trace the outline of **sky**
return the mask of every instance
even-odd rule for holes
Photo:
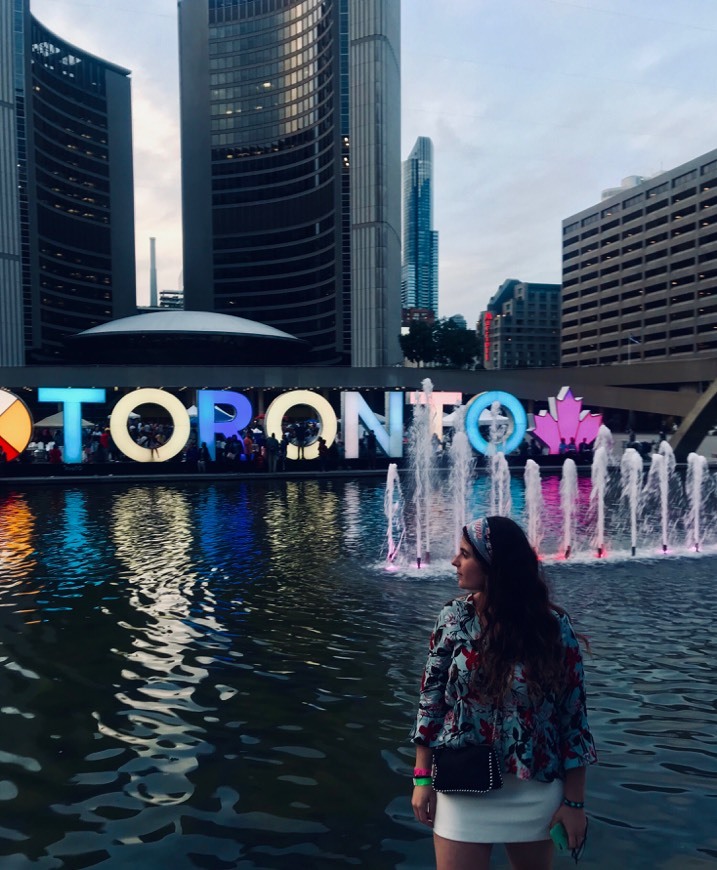
[[[706,0],[402,0],[402,159],[406,159],[418,136],[430,136],[434,145],[434,226],[439,232],[439,312],[442,317],[462,313],[471,326],[505,278],[559,283],[561,279],[561,220],[600,201],[601,193],[631,175],[651,176],[668,170],[717,147],[717,2]],[[58,36],[132,71],[137,287],[139,304],[147,304],[149,296],[149,237],[156,236],[159,289],[176,289],[181,271],[181,207],[176,0],[30,0],[33,13]]]

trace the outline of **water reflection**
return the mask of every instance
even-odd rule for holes
[[[35,516],[24,497],[16,492],[0,496],[0,583],[6,584],[29,576],[36,564],[32,537],[35,524]]]
[[[384,536],[383,487],[362,482],[296,481],[213,485],[35,490],[0,500],[0,802],[0,867],[146,866],[275,868],[356,866],[417,869],[432,866],[430,840],[413,820],[407,798],[413,758],[407,738],[429,630],[439,607],[455,590],[448,561],[437,559],[429,571],[388,574],[377,567]],[[717,703],[712,676],[716,557],[675,560],[549,565],[557,596],[591,638],[594,654],[585,665],[602,764],[591,772],[591,843],[583,865],[601,868],[606,854],[617,867],[713,867],[717,843],[710,821],[715,809]],[[486,509],[486,486],[477,484],[472,510]],[[545,479],[547,512],[552,513],[558,489]],[[437,529],[451,522],[441,508],[436,515]]]
[[[119,773],[129,777],[123,791],[134,800],[134,809],[181,804],[188,800],[194,791],[189,775],[197,769],[200,756],[211,752],[200,716],[214,711],[215,707],[196,701],[197,686],[209,676],[208,668],[191,656],[191,647],[208,633],[219,637],[220,626],[203,597],[203,585],[194,566],[195,536],[193,509],[184,493],[165,487],[134,488],[116,497],[109,519],[121,576],[126,580],[129,604],[135,615],[117,624],[127,632],[127,639],[111,651],[122,659],[122,689],[114,694],[120,706],[108,718],[97,713],[98,733],[128,747],[132,756],[119,767]],[[189,618],[194,606],[201,611],[201,627]],[[154,822],[143,821],[152,832]]]
[[[0,603],[3,607],[10,607],[28,623],[36,622],[36,608],[33,598],[40,590],[35,584],[22,582],[31,579],[37,563],[33,539],[35,516],[24,497],[18,493],[0,494],[0,586],[3,590],[3,597]]]

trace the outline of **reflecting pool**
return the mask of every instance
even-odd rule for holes
[[[5,868],[282,868],[431,868],[430,832],[414,823],[409,803],[413,750],[407,742],[427,640],[436,612],[456,588],[446,550],[425,569],[384,570],[383,481],[301,480],[0,490],[0,867]],[[581,867],[713,868],[717,860],[717,692],[714,676],[717,555],[567,561],[547,564],[556,596],[591,639],[593,654],[586,662],[591,719],[600,755],[589,784],[590,842]],[[520,517],[522,483],[514,482],[514,516]],[[472,498],[476,510],[485,504],[481,481]]]

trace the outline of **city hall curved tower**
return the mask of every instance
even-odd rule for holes
[[[61,360],[67,337],[135,310],[134,217],[130,88],[129,71],[89,54],[55,35],[30,14],[28,0],[14,0],[11,14],[8,3],[2,3],[3,24],[0,49],[0,86],[2,90],[0,192],[0,205],[5,231],[0,248],[0,270],[3,277],[0,362],[10,365]]]
[[[381,365],[396,360],[400,315],[400,169],[399,0],[179,0],[185,307],[233,314],[263,322],[310,342],[315,364]]]

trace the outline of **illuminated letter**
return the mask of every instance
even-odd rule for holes
[[[236,435],[251,422],[253,415],[253,410],[250,402],[245,395],[229,391],[202,390],[197,392],[198,424],[198,437],[199,443],[206,442],[212,461],[215,457],[215,436],[218,432],[226,438]],[[236,413],[234,417],[222,422],[215,422],[215,406],[220,404],[232,407]]]
[[[185,408],[179,399],[161,389],[143,388],[130,393],[121,398],[115,406],[110,417],[110,431],[115,444],[125,456],[139,462],[166,461],[179,453],[187,442],[190,434],[190,419]],[[154,449],[149,449],[138,444],[130,437],[127,426],[129,415],[136,407],[149,403],[158,405],[168,411],[173,421],[173,433],[167,442]]]
[[[63,434],[64,438],[63,459],[64,463],[82,463],[82,420],[81,409],[82,403],[104,403],[106,394],[104,389],[86,388],[38,388],[38,400],[42,402],[57,402],[63,404]]]
[[[443,438],[443,410],[445,406],[449,406],[453,407],[462,402],[462,393],[458,392],[432,392],[430,395],[430,428],[431,434],[436,434],[440,440]],[[410,404],[425,404],[425,392],[412,392],[408,395]]]
[[[511,452],[521,444],[527,431],[527,415],[520,401],[514,395],[501,391],[490,391],[477,395],[468,403],[465,420],[466,433],[470,442],[475,449],[484,455],[490,453],[491,445],[484,439],[479,430],[479,422],[481,413],[490,407],[495,401],[513,416],[513,431],[505,442],[495,445],[496,449],[507,454]]]
[[[387,431],[363,398],[358,392],[343,392],[342,397],[342,428],[346,458],[359,458],[359,418],[366,428],[373,430],[378,444],[388,457],[401,457],[403,453],[403,412],[404,398],[402,392],[386,392],[385,397],[385,407]]]
[[[329,446],[333,443],[336,437],[338,425],[336,416],[329,402],[321,396],[308,390],[298,390],[282,394],[273,401],[267,410],[264,421],[264,428],[267,436],[273,433],[279,438],[283,432],[282,421],[288,410],[297,405],[306,405],[316,410],[321,426],[321,435]],[[318,457],[318,440],[304,448],[304,459],[314,459]],[[297,459],[299,455],[298,447],[290,443],[287,446],[287,459]]]

